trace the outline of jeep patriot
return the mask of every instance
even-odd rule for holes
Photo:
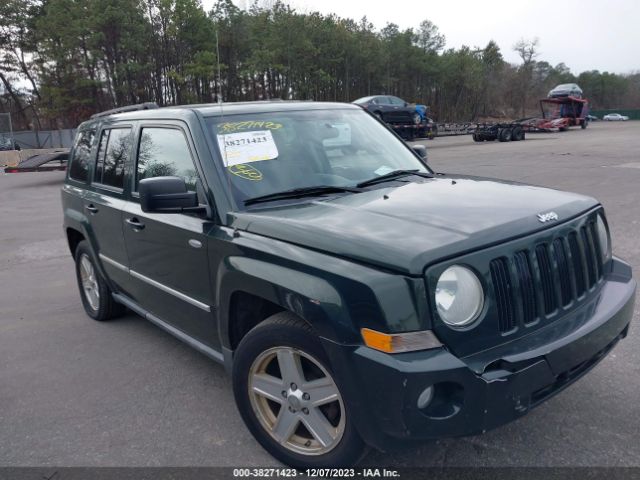
[[[505,181],[438,173],[428,167],[424,146],[411,147],[359,106],[339,103],[299,102],[257,102],[160,108],[150,103],[101,113],[79,126],[62,195],[65,234],[75,262],[82,305],[91,318],[104,322],[130,309],[222,364],[232,376],[234,396],[244,422],[261,445],[281,462],[299,468],[353,465],[370,446],[385,451],[410,441],[481,433],[522,416],[590,371],[629,331],[636,286],[629,265],[612,255],[611,240],[604,210],[596,200],[581,195]]]

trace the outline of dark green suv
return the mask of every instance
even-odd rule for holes
[[[111,319],[129,308],[222,364],[232,373],[235,398],[244,422],[264,448],[286,464],[298,467],[351,465],[362,456],[368,444],[384,451],[408,441],[479,433],[518,418],[589,371],[628,333],[636,287],[629,266],[612,255],[605,213],[598,201],[579,195],[509,182],[436,173],[427,166],[423,150],[411,148],[361,107],[345,104],[302,102],[259,102],[255,103],[153,108],[147,105],[103,113],[79,126],[62,195],[65,234],[75,260],[82,303],[88,315],[97,320]]]

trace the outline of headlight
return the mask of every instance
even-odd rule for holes
[[[469,269],[459,265],[455,265],[446,269],[441,275],[436,285],[435,300],[438,313],[441,319],[446,323],[453,326],[464,326],[475,320],[482,310],[484,302],[484,293],[479,278]]]
[[[611,250],[609,244],[608,233],[602,215],[598,215],[596,224],[597,230],[598,240],[602,257],[602,261],[603,263],[609,260]]]

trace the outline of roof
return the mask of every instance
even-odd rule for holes
[[[236,102],[187,105],[173,106],[148,109],[142,108],[131,111],[110,113],[110,111],[99,114],[85,123],[89,124],[105,119],[121,121],[126,120],[149,119],[162,119],[181,118],[195,110],[206,117],[254,113],[262,113],[288,111],[303,110],[355,109],[360,109],[360,107],[349,103],[331,102],[297,101],[272,100],[270,101]]]

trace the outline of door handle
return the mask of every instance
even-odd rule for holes
[[[88,204],[90,205],[85,206],[85,209],[91,213],[92,214],[94,214],[98,212],[99,210],[92,204]]]
[[[144,229],[145,225],[138,220],[138,219],[134,217],[132,218],[128,218],[124,221],[135,230],[139,230]]]

